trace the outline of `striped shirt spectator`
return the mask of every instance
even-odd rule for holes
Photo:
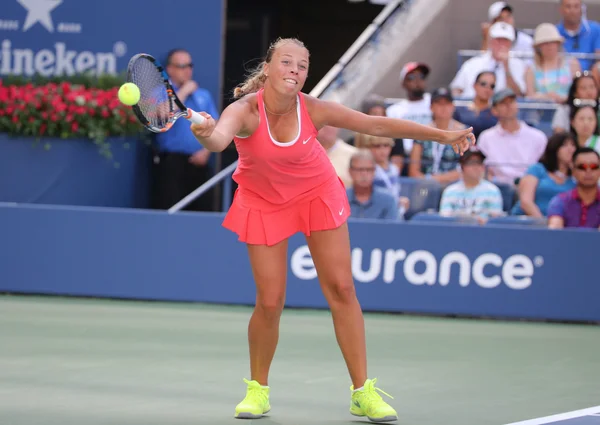
[[[483,165],[484,159],[484,155],[478,151],[470,151],[465,153],[461,159],[461,164],[463,172],[463,178],[459,181],[448,186],[443,192],[440,204],[440,215],[449,216],[474,216],[483,224],[489,218],[495,216],[503,215],[503,200],[502,195],[498,187],[483,178],[485,170]]]

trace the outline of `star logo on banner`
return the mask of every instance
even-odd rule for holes
[[[27,10],[27,16],[23,27],[23,31],[26,31],[31,28],[34,24],[39,23],[50,32],[54,32],[54,27],[50,13],[53,10],[61,4],[63,0],[18,0],[16,1]]]

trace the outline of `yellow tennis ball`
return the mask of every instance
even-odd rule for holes
[[[138,87],[133,83],[129,82],[124,84],[119,88],[118,95],[119,100],[124,104],[129,106],[134,105],[138,103],[140,99],[140,91]]]

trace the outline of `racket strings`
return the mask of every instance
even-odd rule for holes
[[[174,111],[171,105],[171,100],[164,81],[163,75],[150,60],[143,58],[139,58],[130,66],[128,79],[138,87],[140,91],[140,99],[137,106],[150,125],[159,128],[167,127],[173,116]]]

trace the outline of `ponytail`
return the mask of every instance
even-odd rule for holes
[[[304,48],[306,47],[300,40],[293,38],[279,38],[270,45],[265,58],[249,75],[245,81],[234,89],[233,94],[234,99],[238,99],[248,94],[257,92],[264,87],[265,82],[267,78],[266,74],[264,72],[264,65],[271,62],[275,49],[285,43],[292,42]]]
[[[266,76],[264,72],[264,66],[266,63],[266,61],[262,61],[258,66],[248,77],[245,82],[235,87],[233,95],[235,100],[248,94],[253,93],[259,91],[263,87],[266,80]]]

